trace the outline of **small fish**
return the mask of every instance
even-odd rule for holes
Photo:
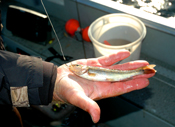
[[[84,65],[76,64],[71,64],[68,66],[70,71],[74,73],[76,75],[83,78],[94,81],[108,81],[112,82],[119,81],[124,81],[132,79],[132,77],[137,75],[148,74],[154,73],[157,71],[153,68],[157,65],[149,65],[133,70],[122,70],[110,69],[99,67],[88,66]]]

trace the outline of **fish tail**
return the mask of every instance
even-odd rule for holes
[[[148,65],[140,68],[138,69],[142,69],[144,72],[144,74],[151,74],[156,72],[157,71],[153,68],[157,65],[152,64],[150,65]]]

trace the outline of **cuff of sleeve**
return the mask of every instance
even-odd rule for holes
[[[39,90],[39,95],[41,102],[42,105],[48,105],[52,100],[54,87],[57,74],[57,66],[56,66],[52,63],[47,62],[43,61],[42,64],[43,62],[43,87],[40,87]]]

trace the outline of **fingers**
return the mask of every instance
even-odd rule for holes
[[[126,62],[128,63],[114,65],[109,67],[111,69],[127,70],[131,70],[136,69],[140,67],[147,66],[149,63],[147,61],[141,60],[136,60],[138,61]]]
[[[117,62],[126,58],[130,56],[130,52],[126,50],[121,50],[123,51],[120,51],[116,53],[106,56],[101,56],[103,57],[98,58],[98,62],[102,65],[105,66],[109,66]]]
[[[156,74],[154,73],[150,74],[146,74],[135,76],[134,75],[133,79],[140,78],[150,78],[154,76]]]
[[[116,83],[113,84],[116,89],[119,88],[118,91],[118,93],[119,95],[127,93],[132,91],[141,89],[147,87],[149,84],[149,80],[145,78],[138,78],[140,79],[135,79],[128,81],[124,82],[120,82],[118,85],[117,83],[115,84]]]
[[[134,79],[129,81],[123,82],[117,82],[110,84],[105,83],[98,86],[98,91],[100,91],[100,97],[95,98],[93,99],[98,100],[104,98],[112,97],[121,95],[132,91],[144,88],[149,85],[149,80],[145,78],[140,78],[138,79]]]
[[[85,111],[86,111],[90,114],[92,119],[94,123],[97,123],[99,121],[100,117],[100,109],[97,103],[88,97],[82,92],[76,91],[78,92],[76,92],[70,97],[69,102],[70,103],[84,110]]]

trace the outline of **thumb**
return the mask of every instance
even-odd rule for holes
[[[85,111],[86,111],[90,114],[92,119],[94,123],[97,123],[99,121],[100,117],[100,108],[97,103],[88,97],[82,92],[77,92],[69,99],[69,103],[70,103],[84,110]]]

